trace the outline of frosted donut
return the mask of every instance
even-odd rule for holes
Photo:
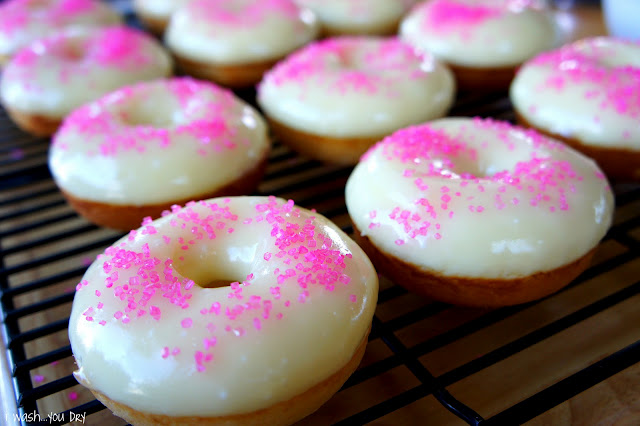
[[[600,37],[578,41],[556,50],[544,53],[526,63],[519,71],[510,89],[510,98],[521,123],[564,141],[596,160],[610,178],[640,180],[640,43],[624,41],[608,37]]]
[[[270,122],[272,129],[284,143],[304,155],[327,162],[341,164],[355,164],[360,156],[373,144],[399,128],[445,115],[453,102],[455,87],[453,77],[449,70],[427,54],[419,54],[407,44],[396,39],[368,37],[338,37],[311,44],[291,55],[267,73],[258,88],[258,102]]]
[[[539,0],[431,0],[422,3],[414,8],[403,20],[400,26],[400,37],[420,49],[431,52],[439,59],[450,66],[456,77],[460,89],[478,89],[487,90],[506,89],[513,78],[517,66],[536,54],[554,47],[558,36],[552,17],[542,6],[543,2]]]
[[[597,245],[612,223],[613,196],[605,177],[593,161],[567,146],[534,132],[496,121],[465,118],[448,118],[401,130],[386,138],[368,151],[349,177],[346,187],[346,204],[361,245],[379,271],[401,286],[435,299],[459,305],[484,306],[505,306],[531,301],[552,293],[566,285],[588,266]]]
[[[391,35],[396,33],[401,19],[416,2],[416,0],[296,0],[297,3],[310,9],[316,14],[323,28],[323,33],[328,36],[345,35]]]
[[[269,425],[290,424],[313,412],[336,392],[358,365],[363,354],[377,300],[378,278],[368,258],[348,236],[326,218],[274,197],[239,197],[187,203],[186,207],[173,206],[171,213],[130,233],[100,255],[77,286],[69,326],[70,341],[78,369],[73,375],[117,415],[134,424],[260,424]]]
[[[171,14],[180,7],[190,0],[133,0],[133,7],[138,18],[142,21],[143,25],[154,33],[159,35],[164,32],[168,24]]]
[[[16,52],[36,40],[51,35],[59,30],[72,27],[88,27],[109,26],[121,23],[121,18],[116,12],[102,2],[94,0],[9,0],[0,5],[0,66],[4,65]]]
[[[137,82],[170,76],[172,69],[172,58],[155,39],[137,30],[123,27],[73,29],[60,32],[35,42],[15,55],[5,68],[0,85],[0,97],[5,108],[13,120],[24,130],[37,135],[48,136],[55,132],[64,118],[73,110],[84,104],[120,87]]]
[[[73,208],[89,220],[97,224],[117,229],[127,230],[137,227],[145,216],[157,217],[171,205],[212,196],[249,194],[255,189],[263,174],[270,147],[266,124],[260,115],[250,106],[234,96],[232,92],[209,83],[186,78],[141,83],[120,89],[74,111],[65,121],[54,137],[49,155],[49,166],[54,180]]]
[[[307,9],[300,8],[294,4],[292,0],[242,0],[231,2],[224,0],[194,0],[179,8],[172,16],[165,34],[165,42],[174,55],[180,68],[188,74],[232,87],[250,86],[260,81],[264,72],[289,53],[315,39],[319,31],[319,26],[314,14]]]

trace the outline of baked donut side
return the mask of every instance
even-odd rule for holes
[[[98,257],[77,286],[70,321],[70,340],[78,368],[74,376],[117,414],[136,424],[230,424],[289,424],[313,412],[340,387],[362,358],[376,305],[378,286],[377,274],[363,251],[328,219],[275,197],[233,197],[191,202],[184,207],[174,206],[157,221],[146,220],[141,227],[122,238]]]
[[[585,143],[579,140],[538,128],[527,120],[523,116],[516,112],[516,119],[518,123],[524,127],[534,128],[539,132],[557,140],[561,141],[596,161],[606,174],[609,179],[619,181],[640,181],[640,150],[599,146]]]
[[[554,293],[567,285],[580,275],[591,263],[596,248],[570,263],[551,270],[537,272],[527,277],[511,278],[489,278],[458,276],[448,276],[443,273],[414,265],[382,251],[357,229],[354,224],[354,239],[362,248],[382,275],[392,277],[394,281],[411,292],[454,305],[493,308],[524,303],[539,299]]]
[[[455,304],[479,306],[503,306],[531,301],[551,293],[566,285],[587,267],[597,245],[610,226],[613,209],[613,197],[605,176],[593,161],[563,144],[554,141],[535,132],[492,120],[448,118],[401,130],[386,138],[368,151],[349,178],[346,188],[346,204],[362,245],[378,269],[398,284],[429,297]]]
[[[148,217],[157,218],[173,204],[183,205],[192,200],[215,198],[225,196],[237,196],[251,194],[258,186],[261,181],[266,169],[268,161],[268,152],[264,152],[264,158],[253,167],[240,176],[209,193],[193,195],[184,199],[177,199],[173,201],[153,204],[139,205],[120,205],[79,198],[64,190],[60,190],[65,199],[77,213],[86,218],[95,224],[125,231],[139,227],[143,218]]]
[[[640,102],[640,44],[608,37],[598,37],[578,41],[539,55],[523,65],[510,88],[510,97],[520,123],[561,140],[596,160],[610,178],[624,180],[640,180]]]
[[[104,226],[125,230],[139,225],[145,216],[159,217],[160,212],[179,202],[211,194],[222,195],[249,194],[255,189],[264,171],[271,145],[265,121],[257,111],[227,90],[210,83],[186,77],[140,83],[122,88],[76,110],[66,120],[54,137],[49,155],[49,166],[56,183],[75,208],[90,221]]]
[[[169,419],[164,415],[141,412],[137,411],[126,405],[113,400],[96,390],[91,390],[93,395],[116,415],[138,426],[155,426],[159,424],[169,426],[232,425],[291,425],[314,412],[330,399],[342,386],[358,367],[364,355],[367,344],[368,331],[353,356],[346,365],[326,379],[288,400],[279,402],[270,407],[246,414],[240,414],[216,417],[184,416]]]

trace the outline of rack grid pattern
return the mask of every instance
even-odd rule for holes
[[[362,424],[376,421],[380,424],[395,424],[393,413],[403,412],[401,418],[410,423],[421,424],[432,410],[447,409],[452,424],[487,425],[520,424],[528,421],[621,372],[629,369],[640,361],[640,327],[636,327],[625,344],[598,355],[595,359],[532,390],[524,385],[517,400],[488,408],[474,405],[458,385],[478,375],[490,377],[496,374],[496,365],[516,359],[523,352],[542,347],[575,327],[588,324],[614,308],[630,301],[637,303],[640,291],[640,273],[572,309],[563,310],[563,296],[572,291],[579,296],[589,293],[594,281],[608,282],[619,278],[617,271],[629,266],[637,273],[640,260],[640,184],[614,184],[618,212],[614,224],[602,243],[605,253],[571,285],[549,298],[519,306],[492,310],[469,310],[419,298],[388,282],[383,282],[365,361],[334,399],[367,394],[349,409],[332,411],[341,404],[330,401],[329,406],[305,421],[311,424]],[[24,420],[22,424],[53,424],[45,416],[51,411],[58,420],[54,424],[69,422],[71,413],[87,413],[86,424],[119,424],[98,401],[86,397],[75,399],[79,390],[72,375],[73,361],[66,334],[73,292],[68,290],[80,280],[89,261],[121,235],[115,232],[99,228],[78,217],[65,202],[52,180],[47,165],[48,140],[31,137],[17,130],[4,113],[0,110],[0,312],[2,316],[2,331],[16,403],[19,414],[39,413],[41,422]],[[334,221],[347,232],[352,232],[343,198],[344,184],[351,170],[347,167],[328,166],[302,158],[276,142],[265,179],[257,192],[295,199],[299,205],[317,210]],[[514,337],[485,348],[477,347],[478,355],[464,359],[451,368],[430,367],[430,355],[470,340],[477,341],[495,327],[511,323],[531,312],[560,304],[560,311],[547,321],[531,327],[522,327]],[[451,115],[492,117],[513,120],[510,104],[504,94],[490,95],[464,95],[459,97]],[[390,395],[380,390],[381,398],[371,398],[363,389],[391,374],[406,378]],[[53,364],[66,365],[56,368],[53,376],[43,380],[41,372]],[[424,401],[433,397],[440,405],[427,404],[423,411]],[[564,349],[568,357],[577,348],[567,345]],[[443,318],[450,318],[446,326],[438,326]],[[488,391],[476,385],[475,394]],[[253,94],[247,91],[242,97],[252,99]],[[128,2],[117,2],[120,7],[127,6]],[[424,334],[409,330],[428,330]]]

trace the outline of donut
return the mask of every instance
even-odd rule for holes
[[[270,147],[270,142],[265,121],[254,109],[228,91],[211,83],[184,78],[139,83],[122,88],[72,112],[55,135],[49,153],[49,167],[56,183],[72,207],[92,223],[120,230],[129,230],[138,227],[145,216],[157,217],[173,204],[183,204],[190,200],[216,196],[249,194],[256,188],[264,172]]]
[[[414,8],[403,20],[400,25],[400,37],[418,48],[431,52],[440,60],[449,65],[456,77],[460,90],[482,90],[487,91],[508,89],[517,67],[526,60],[540,52],[554,47],[558,38],[557,30],[550,14],[541,6],[545,3],[539,0],[432,0],[423,2]]]
[[[146,28],[155,34],[160,35],[164,32],[168,24],[171,14],[181,6],[190,0],[133,0],[132,5],[137,16]]]
[[[597,245],[612,223],[613,196],[605,176],[593,161],[567,146],[533,131],[490,119],[447,118],[400,130],[372,147],[353,171],[346,184],[346,205],[355,228],[356,239],[367,253],[378,271],[408,289],[433,299],[457,305],[495,307],[518,304],[538,299],[559,290],[587,268]]]
[[[122,20],[118,14],[103,2],[95,0],[9,0],[0,5],[0,66],[4,65],[16,52],[38,39],[51,35],[59,30],[72,27],[86,27],[109,26],[120,24]]]
[[[362,359],[377,300],[378,278],[368,258],[350,238],[325,217],[275,197],[231,197],[187,203],[185,207],[174,206],[156,221],[146,220],[140,228],[119,240],[94,261],[76,288],[69,326],[70,343],[78,368],[74,377],[117,415],[134,424],[198,425],[203,424],[290,424],[316,410],[340,388]]]
[[[355,164],[363,153],[373,144],[399,128],[445,115],[453,102],[455,89],[454,79],[449,70],[428,54],[419,54],[407,44],[394,38],[362,37],[337,37],[313,43],[292,54],[267,73],[258,88],[257,101],[270,122],[270,127],[282,142],[306,156],[333,164]]]
[[[298,8],[291,0],[242,0],[231,2],[224,0],[193,0],[182,6],[172,15],[165,34],[165,42],[174,55],[179,66],[184,72],[192,76],[213,81],[223,85],[236,88],[250,86],[259,82],[264,72],[286,55],[316,38],[320,29],[315,16],[309,9]]]
[[[416,0],[295,0],[299,4],[312,10],[317,16],[322,26],[322,31],[325,36],[352,35],[392,35],[396,33],[401,19],[416,2]]]
[[[9,115],[23,130],[39,136],[48,136],[54,133],[68,114],[80,106],[120,87],[140,81],[150,80],[169,76],[172,72],[172,59],[163,47],[153,38],[137,30],[122,26],[104,28],[78,28],[59,32],[47,38],[35,41],[31,45],[17,53],[7,65],[0,83],[0,98]]]
[[[543,53],[524,64],[519,71],[510,88],[510,98],[520,123],[563,141],[596,160],[610,179],[640,181],[640,43],[620,40],[612,37],[597,37],[577,41],[555,50]]]

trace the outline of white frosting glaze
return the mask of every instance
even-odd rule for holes
[[[0,87],[0,95],[5,105],[25,113],[41,115],[54,119],[62,119],[74,109],[111,91],[128,84],[169,76],[172,71],[172,61],[169,55],[156,40],[142,32],[126,27],[111,27],[107,28],[89,28],[65,30],[44,39],[36,41],[15,55],[5,68]]]
[[[267,155],[270,145],[265,122],[253,108],[234,96],[232,92],[209,83],[185,78],[142,83],[120,89],[75,111],[67,118],[54,138],[50,151],[49,165],[56,183],[63,189],[78,198],[118,205],[146,205],[201,196],[223,187],[257,166]]]
[[[415,46],[430,52],[445,62],[461,66],[485,68],[515,66],[540,52],[554,47],[559,37],[558,31],[550,14],[540,8],[540,0],[432,0],[423,2],[412,10],[401,23],[400,36]]]
[[[318,35],[319,27],[314,14],[307,9],[301,9],[290,0],[242,0],[231,2],[224,0],[193,0],[177,10],[172,16],[165,34],[165,41],[170,50],[186,58],[205,63],[238,64],[276,60],[314,39]]]
[[[406,12],[415,4],[417,0],[296,0],[297,3],[310,9],[315,12],[323,26],[331,30],[335,34],[341,33],[348,34],[378,34],[389,29],[392,25],[397,24]]]
[[[336,137],[353,137],[382,136],[402,127],[445,115],[453,102],[454,82],[451,72],[430,55],[419,55],[407,44],[396,39],[367,37],[338,37],[311,44],[291,55],[266,74],[258,89],[258,102],[267,115],[292,128],[320,135]]]
[[[447,276],[494,278],[514,278],[554,269],[578,259],[594,247],[605,234],[611,223],[613,207],[613,196],[606,179],[593,161],[566,146],[535,133],[505,123],[470,118],[447,118],[396,132],[370,149],[353,171],[346,185],[346,201],[349,214],[359,230],[384,252],[425,269]]]
[[[81,383],[133,408],[147,412],[175,416],[217,416],[252,412],[292,398],[333,374],[349,361],[370,326],[377,300],[378,282],[374,269],[363,251],[327,218],[272,197],[239,197],[192,203],[181,210],[176,206],[172,214],[144,225],[106,250],[91,266],[77,287],[69,327],[71,345],[78,367],[75,374]],[[237,281],[230,286],[211,288],[199,287],[215,280]]]
[[[136,13],[150,16],[154,18],[168,21],[172,13],[191,0],[133,0],[133,6]]]
[[[626,42],[615,38],[601,37],[578,41],[554,51],[542,54],[528,62],[521,68],[511,86],[510,96],[515,109],[531,124],[541,129],[591,145],[640,151],[640,43]]]
[[[0,55],[11,56],[20,49],[36,40],[50,35],[62,28],[107,26],[121,23],[121,18],[116,12],[102,2],[93,0],[10,0],[0,5]]]

